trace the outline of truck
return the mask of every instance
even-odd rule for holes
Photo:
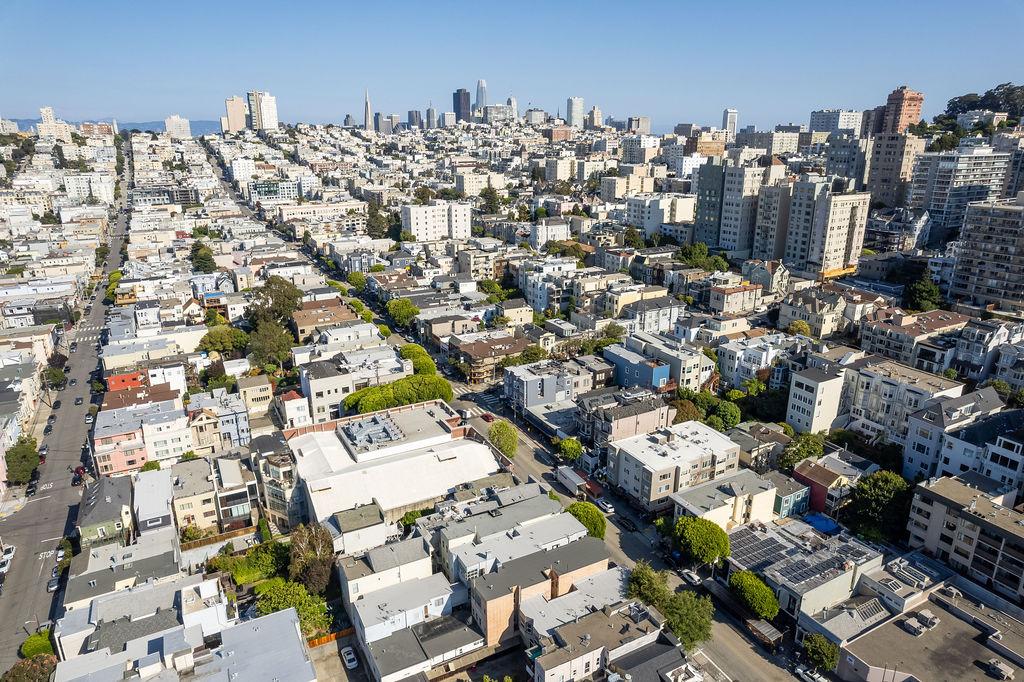
[[[580,495],[585,495],[585,487],[586,481],[574,471],[573,467],[567,466],[560,466],[555,469],[556,479],[573,497],[580,497]]]

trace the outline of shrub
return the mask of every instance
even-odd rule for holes
[[[600,539],[604,539],[606,528],[606,519],[599,509],[593,503],[582,501],[571,503],[566,511],[576,518],[587,530],[589,536]]]
[[[758,617],[767,620],[771,620],[778,614],[779,606],[777,599],[772,591],[757,575],[750,571],[744,570],[734,572],[729,579],[730,588],[740,601]]]
[[[20,648],[20,653],[23,658],[31,659],[36,656],[47,654],[53,656],[54,652],[50,636],[50,629],[44,629],[27,638],[22,644]]]

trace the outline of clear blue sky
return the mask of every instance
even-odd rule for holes
[[[723,107],[739,108],[741,125],[807,121],[809,110],[822,107],[865,108],[880,104],[891,89],[903,83],[926,93],[925,116],[940,112],[950,97],[1024,77],[1020,56],[1024,6],[1021,0],[996,0],[975,6],[946,1],[863,0],[855,2],[736,0],[729,2],[489,2],[319,2],[211,1],[5,0],[2,11],[6,59],[0,91],[0,116],[33,119],[41,105],[50,105],[66,120],[82,120],[113,116],[126,121],[158,120],[173,112],[194,119],[215,119],[223,113],[223,98],[252,89],[269,90],[277,97],[281,121],[339,121],[349,112],[361,120],[363,88],[369,88],[374,110],[404,115],[409,108],[425,109],[431,99],[439,111],[452,110],[451,91],[464,86],[474,97],[476,79],[486,78],[492,103],[514,94],[523,110],[529,102],[553,112],[572,94],[614,116],[648,115],[659,132],[682,120],[719,125]]]

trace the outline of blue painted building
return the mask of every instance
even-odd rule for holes
[[[614,366],[614,384],[623,387],[642,387],[657,391],[665,387],[670,381],[670,368],[668,364],[653,360],[641,354],[617,344],[604,348],[604,359]]]

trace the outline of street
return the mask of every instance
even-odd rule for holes
[[[84,422],[90,403],[90,374],[97,366],[97,345],[100,332],[104,327],[103,281],[96,286],[96,300],[89,315],[84,315],[62,340],[58,350],[69,357],[68,387],[61,391],[50,391],[50,399],[40,405],[40,416],[35,422],[41,426],[51,412],[57,417],[52,433],[40,439],[39,445],[48,445],[47,461],[41,466],[37,495],[27,500],[21,508],[0,522],[0,539],[18,548],[12,566],[6,577],[0,602],[0,670],[5,670],[17,660],[20,643],[41,623],[58,618],[56,594],[47,593],[46,589],[55,561],[54,555],[59,540],[72,533],[83,488],[71,486],[72,469],[82,464],[82,446],[87,437],[89,427]],[[105,276],[117,268],[126,227],[126,216],[119,211],[124,204],[123,198],[115,207],[117,219],[111,229],[110,253],[103,271]],[[51,400],[61,400],[61,406],[57,411],[50,408]],[[69,353],[70,342],[79,340],[77,351]],[[74,405],[76,396],[83,398],[83,405]],[[70,379],[76,380],[76,386],[70,386]]]

